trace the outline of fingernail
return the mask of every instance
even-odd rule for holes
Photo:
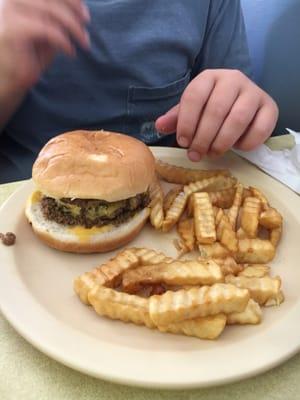
[[[164,135],[168,134],[169,132],[165,126],[161,125],[158,123],[159,126],[157,128],[157,124],[156,126],[157,131],[161,134]]]
[[[198,152],[194,151],[189,151],[188,154],[188,158],[189,156],[190,160],[195,162],[200,161],[201,157],[201,156]]]
[[[163,134],[165,132],[165,128],[163,126],[159,126],[159,129],[157,129],[159,133]]]
[[[183,136],[179,136],[178,141],[179,145],[182,147],[188,147],[189,143],[188,139],[187,138]]]

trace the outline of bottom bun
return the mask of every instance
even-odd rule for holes
[[[94,227],[90,229],[82,227],[70,227],[45,219],[42,211],[40,202],[33,202],[29,200],[26,206],[25,213],[28,220],[32,227],[35,234],[45,243],[49,246],[56,249],[67,252],[82,253],[99,253],[111,251],[128,243],[138,234],[145,224],[149,216],[149,208],[145,208],[136,214],[126,222],[118,226],[110,224],[103,227]]]

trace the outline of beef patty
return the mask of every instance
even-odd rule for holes
[[[53,198],[44,196],[41,200],[42,211],[46,219],[54,221],[61,224],[73,226],[76,225],[80,225],[89,228],[96,226],[100,227],[108,224],[119,225],[124,222],[125,222],[137,212],[146,207],[149,203],[149,195],[148,192],[140,194],[128,199],[115,202],[107,202],[102,200],[86,199],[77,199],[63,198],[58,200]]]

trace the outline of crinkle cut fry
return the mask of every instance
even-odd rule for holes
[[[252,264],[245,266],[243,270],[238,273],[238,276],[243,276],[251,278],[252,277],[260,278],[265,276],[269,276],[270,271],[270,267],[266,265],[262,264],[255,264],[251,265]]]
[[[229,189],[235,186],[236,182],[236,178],[218,175],[201,181],[196,181],[184,186],[184,190],[188,195],[189,197],[192,193],[201,192],[212,192]]]
[[[243,199],[243,192],[244,188],[242,184],[238,182],[235,195],[233,202],[233,204],[229,210],[228,214],[227,214],[232,227],[235,232],[236,230],[237,220],[239,212]]]
[[[281,281],[279,277],[272,278],[268,276],[265,276],[261,278],[250,278],[243,276],[231,276],[229,275],[225,277],[225,281],[238,287],[243,288],[248,290],[251,298],[261,305],[263,305],[268,301],[272,299],[277,298],[279,294],[281,286]]]
[[[171,263],[146,266],[127,271],[123,274],[122,281],[123,290],[129,293],[135,293],[139,290],[140,286],[152,284],[161,283],[168,285],[210,285],[219,282],[223,282],[224,278],[220,266],[212,260],[201,261],[193,260],[189,261],[175,261]]]
[[[227,323],[228,325],[239,324],[243,325],[248,324],[258,324],[261,322],[262,318],[262,311],[258,303],[256,302],[252,299],[250,299],[244,311],[237,313],[233,313],[228,315],[227,318]]]
[[[190,251],[183,240],[179,238],[175,238],[174,240],[173,238],[173,244],[176,249],[178,252],[178,258],[182,257],[183,255],[190,252]]]
[[[207,192],[209,196],[211,203],[213,206],[218,208],[225,209],[230,208],[232,205],[236,189],[234,187],[224,190]],[[186,212],[187,210],[187,215],[190,216],[193,214],[193,196],[190,196],[188,200],[187,207]]]
[[[200,181],[191,183],[185,186],[182,192],[180,192],[173,202],[171,206],[167,212],[164,220],[162,226],[162,230],[166,232],[172,229],[177,222],[178,222],[184,211],[189,197],[193,193],[203,191],[211,191],[222,190],[230,188],[234,186],[236,182],[235,178],[219,175]]]
[[[269,203],[265,195],[258,189],[254,187],[249,187],[250,191],[252,195],[253,196],[259,199],[262,205],[262,209],[265,210],[267,210],[269,207]]]
[[[253,238],[257,237],[257,234],[259,222],[259,217],[261,210],[261,204],[260,200],[255,197],[247,197],[244,201],[244,202],[241,215],[241,227],[246,234],[249,238]]]
[[[198,247],[201,257],[208,258],[225,258],[231,255],[227,248],[222,245],[221,243],[217,242],[216,242],[212,244],[207,244],[199,245],[199,247]]]
[[[131,249],[126,249],[120,252],[113,258],[107,262],[107,263],[95,268],[91,271],[83,274],[75,279],[74,284],[74,290],[84,304],[88,304],[88,293],[95,284],[106,286],[116,286],[119,282],[121,278],[121,274],[125,271],[129,269],[138,267],[140,265],[149,265],[173,262],[174,259],[154,250],[145,248],[129,248]]]
[[[216,235],[214,214],[212,206],[207,192],[201,192],[199,193],[194,193],[193,195],[194,201],[193,199],[194,217],[195,235],[198,243],[203,244],[210,244],[216,242]]]
[[[75,278],[73,285],[74,290],[75,292],[83,303],[88,305],[89,304],[88,297],[88,292],[93,288],[95,284],[103,285],[105,284],[107,279],[105,275],[101,272],[101,267],[97,267],[91,271],[85,273],[80,276]]]
[[[275,248],[277,247],[280,241],[282,234],[282,225],[281,227],[275,228],[270,231],[270,241]]]
[[[85,273],[78,277],[74,281],[74,289],[76,293],[84,304],[89,304],[88,297],[88,292],[92,289],[94,285],[101,285],[105,286],[112,287],[116,286],[119,282],[121,273],[128,269],[132,268],[136,268],[139,264],[139,259],[137,255],[130,249],[126,249],[118,253],[115,257],[114,257],[107,262],[100,266],[95,268],[91,271]]]
[[[139,296],[131,295],[113,290],[115,289],[106,288],[102,286],[95,286],[89,291],[88,298],[90,303],[99,315],[108,317],[112,319],[116,319],[125,322],[131,322],[137,325],[145,325],[150,328],[155,327],[149,316],[149,300]]]
[[[273,229],[281,227],[283,219],[280,213],[275,209],[271,207],[264,211],[260,214],[259,220],[259,224],[264,227],[268,229]]]
[[[188,197],[188,195],[183,191],[181,191],[174,200],[170,208],[167,210],[165,218],[162,224],[162,228],[163,232],[166,232],[172,229],[176,223],[177,223],[184,211]]]
[[[284,294],[282,290],[280,290],[277,295],[272,298],[268,300],[267,301],[264,305],[266,307],[275,306],[279,306],[285,299]]]
[[[164,253],[156,251],[152,249],[144,248],[131,248],[130,251],[131,251],[138,257],[139,261],[139,265],[143,266],[144,265],[152,265],[156,264],[173,262],[175,260],[174,259],[165,255]]]
[[[240,239],[238,242],[238,252],[234,254],[234,257],[238,263],[263,264],[270,262],[274,258],[275,254],[275,248],[270,241],[256,238],[254,239]]]
[[[154,296],[150,297],[149,304],[150,317],[156,325],[161,326],[180,321],[190,319],[223,313],[240,312],[244,310],[250,297],[247,289],[240,289],[233,285],[229,285],[218,283],[211,286],[203,286],[200,288],[193,288],[189,290],[181,290],[174,292],[168,291],[160,296]]]
[[[180,322],[174,323],[164,326],[157,326],[158,330],[162,332],[166,332],[176,334],[184,334],[188,336],[196,337],[202,339],[208,339],[212,340],[218,338],[225,328],[227,319],[225,314],[216,314],[218,315],[197,318],[192,320],[185,320]]]
[[[219,208],[214,208],[215,222],[216,226],[218,226],[222,219],[225,214],[224,213],[223,209]],[[217,231],[217,238],[219,241],[220,237]]]
[[[149,299],[145,299],[138,296],[130,295],[108,288],[101,286],[95,286],[89,293],[89,300],[95,310],[99,315],[108,317],[115,320],[119,320],[125,322],[131,322],[137,325],[144,325],[151,329],[156,328],[163,332],[168,332],[197,337],[203,339],[215,339],[221,334],[225,327],[226,323],[226,316],[222,314],[176,323],[171,324],[168,326],[162,326],[156,327],[149,315]]]
[[[230,176],[229,170],[204,170],[190,169],[177,166],[169,164],[160,160],[156,159],[156,171],[161,178],[166,181],[170,183],[180,184],[184,185],[188,184],[192,182],[199,181],[210,178],[216,176]]]
[[[192,194],[191,197],[190,195],[187,201],[186,209],[186,213],[188,217],[193,217],[194,203],[193,204],[194,199]]]
[[[238,242],[237,238],[236,233],[233,229],[228,217],[223,211],[224,210],[220,209],[216,216],[217,234],[217,238],[223,246],[224,245],[231,253],[235,253],[238,249]]]
[[[164,214],[163,205],[164,194],[160,183],[157,177],[156,176],[150,188],[150,220],[151,224],[156,228],[154,229],[161,229],[164,218]]]
[[[209,192],[210,202],[211,200],[212,205],[223,209],[226,209],[231,207],[233,203],[235,192],[235,188],[228,188],[230,189],[220,190],[222,191]]]
[[[213,258],[214,261],[219,265],[224,276],[227,275],[238,275],[242,270],[243,272],[243,268],[239,263],[238,265],[233,257],[227,257],[225,258]]]
[[[194,250],[195,246],[195,239],[194,220],[191,218],[190,218],[179,221],[177,226],[177,230],[180,237],[186,249],[186,252],[190,252]]]
[[[178,195],[179,193],[183,191],[183,185],[178,185],[178,186],[171,188],[165,196],[163,202],[163,209],[166,214],[167,211],[171,206],[173,202]]]
[[[237,239],[246,239],[248,238],[246,234],[242,228],[240,227],[239,227],[236,233]]]

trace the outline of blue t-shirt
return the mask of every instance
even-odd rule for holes
[[[127,133],[141,139],[148,144],[161,144],[161,139],[153,126],[156,118],[178,103],[185,88],[193,77],[203,70],[209,68],[237,68],[249,75],[250,71],[250,64],[243,19],[239,0],[86,0],[91,14],[91,22],[88,28],[90,33],[92,46],[91,51],[85,52],[78,49],[78,55],[75,60],[59,55],[37,84],[28,94],[18,110],[7,125],[0,139],[0,181],[5,182],[30,176],[32,164],[40,148],[52,137],[62,132],[81,128],[90,129],[105,129]]]

